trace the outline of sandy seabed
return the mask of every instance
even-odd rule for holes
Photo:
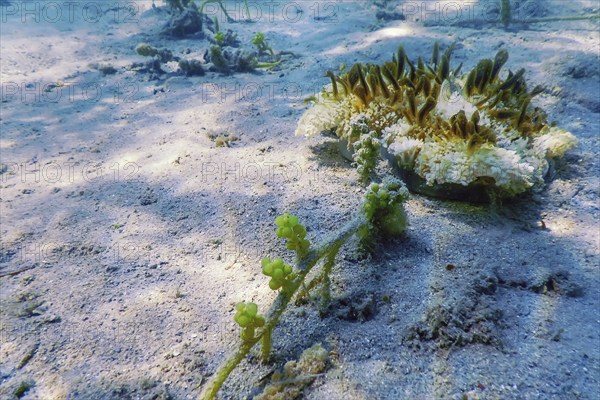
[[[600,394],[599,156],[600,113],[599,20],[516,24],[507,29],[492,21],[458,24],[449,16],[451,11],[484,8],[492,2],[283,1],[251,3],[253,22],[242,21],[242,2],[227,1],[234,21],[229,23],[215,7],[207,9],[249,49],[255,32],[264,32],[273,50],[292,52],[276,69],[228,75],[209,71],[202,77],[185,77],[172,62],[159,74],[131,67],[148,61],[134,50],[142,42],[171,50],[174,55],[202,60],[213,33],[173,38],[159,35],[170,14],[160,1],[98,2],[2,1],[1,11],[0,230],[0,398],[14,398],[24,386],[23,399],[196,399],[207,381],[240,341],[233,317],[236,302],[254,301],[265,311],[275,298],[259,268],[264,256],[291,256],[274,234],[273,218],[284,212],[295,213],[309,229],[308,237],[316,243],[354,216],[365,192],[353,167],[340,154],[333,139],[294,137],[295,125],[306,107],[303,101],[329,81],[323,74],[344,64],[384,62],[402,43],[411,57],[429,57],[435,40],[444,48],[455,42],[453,65],[463,62],[465,71],[504,48],[511,54],[506,69],[526,68],[528,83],[545,87],[536,101],[559,125],[577,136],[580,144],[558,163],[546,188],[497,209],[414,196],[405,205],[411,222],[405,238],[380,244],[372,256],[360,252],[354,240],[343,247],[332,274],[332,305],[321,313],[314,304],[291,305],[274,333],[273,363],[262,366],[253,354],[236,369],[219,394],[224,399],[249,398],[260,390],[260,380],[316,342],[330,350],[330,368],[303,391],[305,399],[596,399]],[[598,1],[527,1],[528,18],[598,13]],[[391,173],[382,162],[380,174]]]

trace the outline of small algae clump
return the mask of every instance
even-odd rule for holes
[[[18,399],[20,399],[26,395],[28,391],[34,387],[34,382],[30,380],[26,381],[22,381],[19,386],[15,389],[14,393],[14,397]]]
[[[147,57],[153,57],[157,55],[158,54],[158,50],[152,46],[146,43],[140,43],[136,48],[136,52],[140,55]]]
[[[186,76],[201,76],[205,75],[205,72],[201,62],[198,60],[190,59],[192,60],[181,59],[178,64],[179,68],[184,72]]]
[[[381,184],[372,183],[366,195],[366,200],[363,206],[363,210],[367,219],[372,222],[372,227],[368,227],[370,231],[367,237],[374,236],[372,230],[379,230],[384,234],[390,236],[399,236],[405,233],[408,223],[408,218],[404,209],[403,204],[409,197],[408,190],[401,181],[388,176]]]
[[[171,61],[177,61],[180,59],[174,56],[170,50],[166,49],[158,49],[146,43],[140,43],[136,48],[136,52],[140,55],[146,57],[153,57],[164,63]]]
[[[252,72],[257,65],[257,61],[255,53],[244,50],[231,48],[222,48],[218,45],[214,45],[205,53],[204,58],[213,64],[209,69],[209,70],[222,73],[227,75],[236,72]]]
[[[281,288],[285,289],[289,287],[293,284],[294,274],[291,266],[284,263],[281,258],[276,259],[273,261],[268,258],[262,259],[262,271],[264,275],[271,277],[269,284],[269,287],[273,290],[277,290]]]
[[[269,258],[262,259],[262,273],[270,278],[269,287],[278,292],[276,299],[263,316],[258,314],[258,306],[253,303],[239,303],[236,307],[235,321],[242,328],[241,334],[242,341],[236,351],[222,363],[203,390],[201,398],[205,400],[213,400],[229,375],[260,341],[261,345],[261,360],[265,363],[269,361],[272,347],[272,333],[278,324],[283,314],[294,298],[298,300],[310,296],[310,291],[319,289],[322,306],[326,307],[329,302],[331,281],[330,275],[341,247],[356,235],[364,245],[376,245],[376,238],[387,235],[395,236],[403,234],[407,225],[407,218],[402,205],[408,197],[408,191],[402,182],[393,177],[386,177],[381,183],[371,185],[362,207],[357,212],[355,216],[335,233],[319,244],[313,244],[306,238],[307,230],[299,221],[298,217],[288,213],[278,216],[275,220],[277,237],[287,240],[286,249],[296,252],[296,262],[294,266],[285,264],[282,258],[273,259]],[[283,399],[295,398],[301,393],[305,380],[309,380],[325,368],[326,352],[319,346],[305,353],[297,363],[286,364],[283,380],[281,375],[274,377],[273,382],[265,391],[263,398]],[[315,275],[311,274],[311,269],[322,263],[321,271]]]
[[[240,335],[243,340],[250,341],[255,338],[255,328],[264,326],[265,321],[263,316],[257,314],[258,308],[255,303],[240,303],[236,305],[236,314],[234,318],[235,322],[242,328]]]
[[[298,222],[298,216],[292,215],[286,213],[276,218],[275,223],[278,227],[275,234],[280,238],[287,239],[286,248],[289,250],[297,252],[299,257],[303,257],[310,246],[310,241],[305,238],[307,232],[305,227]]]
[[[453,46],[441,54],[439,46],[435,43],[431,60],[426,63],[421,57],[413,64],[401,46],[391,60],[380,65],[356,64],[347,72],[339,76],[330,71],[326,72],[331,81],[315,98],[313,106],[304,113],[298,124],[296,135],[313,136],[323,131],[334,131],[342,143],[346,143],[363,178],[370,174],[379,156],[391,161],[410,189],[427,194],[434,193],[430,188],[445,188],[449,198],[452,190],[463,189],[463,193],[479,190],[491,197],[510,197],[542,186],[552,158],[560,157],[578,142],[572,134],[549,123],[545,112],[531,104],[533,98],[544,90],[541,86],[529,90],[524,77],[525,69],[504,74],[500,71],[509,58],[506,50],[499,51],[494,59],[483,59],[468,73],[460,74],[461,65],[454,69],[449,68]],[[380,144],[380,151],[376,152],[375,140]]]
[[[328,362],[328,353],[320,344],[316,344],[304,351],[298,361],[290,361],[285,364],[282,372],[277,372],[273,374],[270,384],[266,386],[263,393],[253,398],[255,400],[293,400],[299,398],[302,394],[303,389],[307,386],[318,376],[326,370]]]

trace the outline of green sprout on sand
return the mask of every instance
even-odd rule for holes
[[[257,32],[255,36],[253,37],[252,42],[257,48],[260,54],[258,55],[263,54],[268,52],[272,57],[275,57],[275,54],[273,50],[270,45],[267,44],[265,40],[265,34],[261,32]]]
[[[271,46],[266,43],[265,34],[261,32],[259,32],[253,37],[252,42],[256,47],[260,56],[268,53],[274,61],[270,62],[260,62],[257,60],[255,64],[255,68],[271,68],[275,67],[281,63],[281,60],[277,60],[277,57]]]
[[[510,0],[501,0],[501,21],[506,30],[509,26],[511,18],[511,13]]]
[[[224,42],[225,38],[224,32],[220,31],[215,34],[214,39],[216,43],[218,46],[222,46]]]

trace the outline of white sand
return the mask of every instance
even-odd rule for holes
[[[228,76],[212,73],[196,78],[162,76],[159,81],[148,81],[148,74],[129,71],[125,67],[144,60],[133,51],[141,41],[171,49],[175,55],[200,58],[210,43],[194,37],[174,41],[157,35],[168,16],[164,8],[153,10],[150,1],[129,2],[139,8],[136,15],[101,2],[60,3],[61,19],[47,3],[30,1],[1,6],[1,163],[1,273],[35,267],[17,275],[0,278],[0,398],[10,398],[22,381],[35,383],[24,399],[111,399],[196,398],[207,379],[239,342],[232,305],[240,301],[255,301],[264,311],[275,298],[259,268],[262,256],[288,255],[274,233],[273,217],[284,212],[295,212],[309,228],[309,239],[319,241],[355,213],[364,191],[353,168],[338,154],[332,139],[293,137],[295,125],[305,107],[302,100],[327,82],[323,72],[356,62],[383,62],[403,43],[410,57],[429,57],[433,42],[457,43],[452,66],[463,61],[465,70],[504,47],[510,51],[509,69],[526,68],[528,82],[548,89],[536,100],[558,124],[577,135],[581,144],[558,165],[555,177],[544,191],[494,213],[484,206],[470,206],[413,196],[406,206],[412,224],[405,240],[383,244],[373,259],[360,256],[353,241],[343,248],[333,274],[334,303],[339,305],[321,318],[315,305],[291,306],[274,334],[274,364],[263,366],[254,358],[236,370],[222,391],[223,398],[238,399],[248,396],[263,377],[317,341],[336,353],[331,370],[305,390],[307,399],[411,399],[454,398],[591,399],[598,395],[600,377],[599,174],[598,156],[600,89],[598,22],[547,22],[506,31],[492,22],[478,29],[454,26],[436,19],[449,2],[439,2],[425,25],[417,18],[419,2],[400,2],[410,20],[377,22],[373,2],[282,2],[273,9],[263,2],[253,3],[262,13],[255,23],[220,23],[236,32],[246,48],[255,32],[264,31],[273,49],[298,54],[278,71]],[[479,335],[494,342],[439,349],[439,340],[405,340],[429,311],[443,309],[458,323],[448,328],[452,335]],[[340,299],[372,300],[376,313],[364,323],[339,319]],[[598,1],[543,1],[547,17],[598,12]],[[237,135],[231,147],[216,147],[211,135]],[[88,66],[93,63],[114,65],[118,73],[105,76]]]

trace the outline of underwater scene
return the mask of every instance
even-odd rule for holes
[[[262,400],[597,399],[600,395],[600,7],[598,0],[137,0],[96,1],[0,0],[0,399],[82,400],[253,399]]]

